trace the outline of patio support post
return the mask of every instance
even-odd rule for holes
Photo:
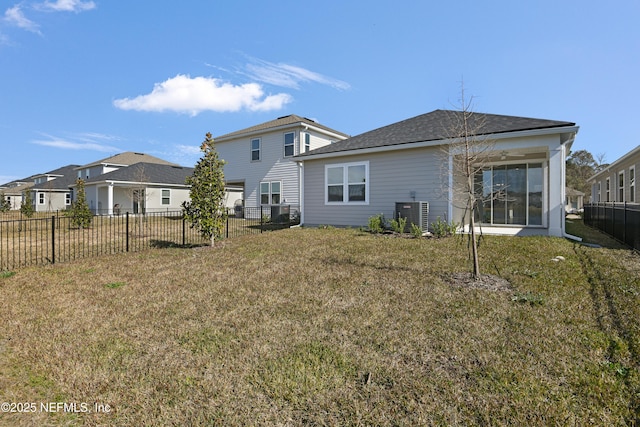
[[[564,220],[564,198],[565,170],[564,166],[565,158],[564,154],[565,146],[560,144],[557,148],[550,149],[549,166],[549,185],[548,202],[549,214],[548,219],[549,221],[548,228],[550,236],[562,237],[564,228],[563,224]]]

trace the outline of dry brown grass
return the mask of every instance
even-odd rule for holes
[[[638,392],[640,288],[636,256],[624,250],[588,248],[554,238],[485,238],[480,249],[486,272],[509,280],[512,290],[495,291],[450,285],[447,278],[467,265],[465,244],[456,239],[422,240],[377,237],[353,230],[293,229],[229,240],[215,248],[157,249],[133,254],[113,255],[61,265],[29,268],[0,279],[0,400],[8,402],[80,402],[90,404],[90,413],[60,413],[0,414],[0,424],[9,425],[512,425],[622,425],[635,422],[639,415]],[[93,402],[111,405],[111,413],[93,412]],[[559,254],[565,261],[550,260]]]

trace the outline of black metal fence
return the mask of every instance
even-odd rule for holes
[[[640,204],[630,203],[608,203],[601,203],[585,204],[584,209],[584,222],[585,224],[598,229],[606,233],[636,250],[640,250]]]
[[[81,228],[76,226],[71,218],[61,214],[56,214],[43,218],[6,220],[0,221],[0,272],[23,266],[51,264],[82,258],[125,252],[135,252],[154,247],[169,247],[174,246],[187,247],[209,244],[198,231],[190,226],[184,218],[182,211],[162,211],[135,215],[131,214],[93,216],[90,226]],[[223,233],[224,239],[291,227],[297,220],[296,210],[292,214],[290,206],[229,209]]]

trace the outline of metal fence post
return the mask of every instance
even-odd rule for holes
[[[182,218],[182,246],[184,247],[186,244],[186,219],[183,213]]]
[[[126,234],[125,232],[126,238],[126,252],[130,251],[129,250],[129,213],[127,210],[126,215],[126,222],[125,220],[126,228]]]
[[[52,241],[51,245],[52,249],[52,256],[51,258],[52,264],[55,264],[55,222],[56,218],[55,215],[51,217],[51,235]]]

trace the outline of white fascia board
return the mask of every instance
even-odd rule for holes
[[[445,139],[403,143],[399,144],[336,152],[328,153],[314,154],[298,157],[298,161],[314,160],[337,157],[375,153],[408,149],[431,147],[449,144],[455,140],[454,138]],[[483,141],[485,140],[494,141],[505,139],[521,138],[534,136],[577,133],[579,126],[568,126],[566,127],[538,129],[522,131],[498,133],[497,134],[481,135],[475,136],[476,140]],[[574,141],[570,137],[567,141]]]
[[[89,184],[85,183],[85,187],[89,186],[96,186],[100,187],[113,185],[128,186],[138,186],[145,185],[143,186],[165,187],[190,188],[190,186],[185,184],[156,183],[154,182],[128,181],[105,180],[103,181],[98,181],[90,183]]]
[[[312,129],[317,132],[342,140],[349,138],[343,135],[328,131],[319,127],[303,122],[294,123],[268,128],[256,130],[227,137],[214,139],[214,143],[226,142],[258,135],[263,135],[267,133],[299,128]]]

